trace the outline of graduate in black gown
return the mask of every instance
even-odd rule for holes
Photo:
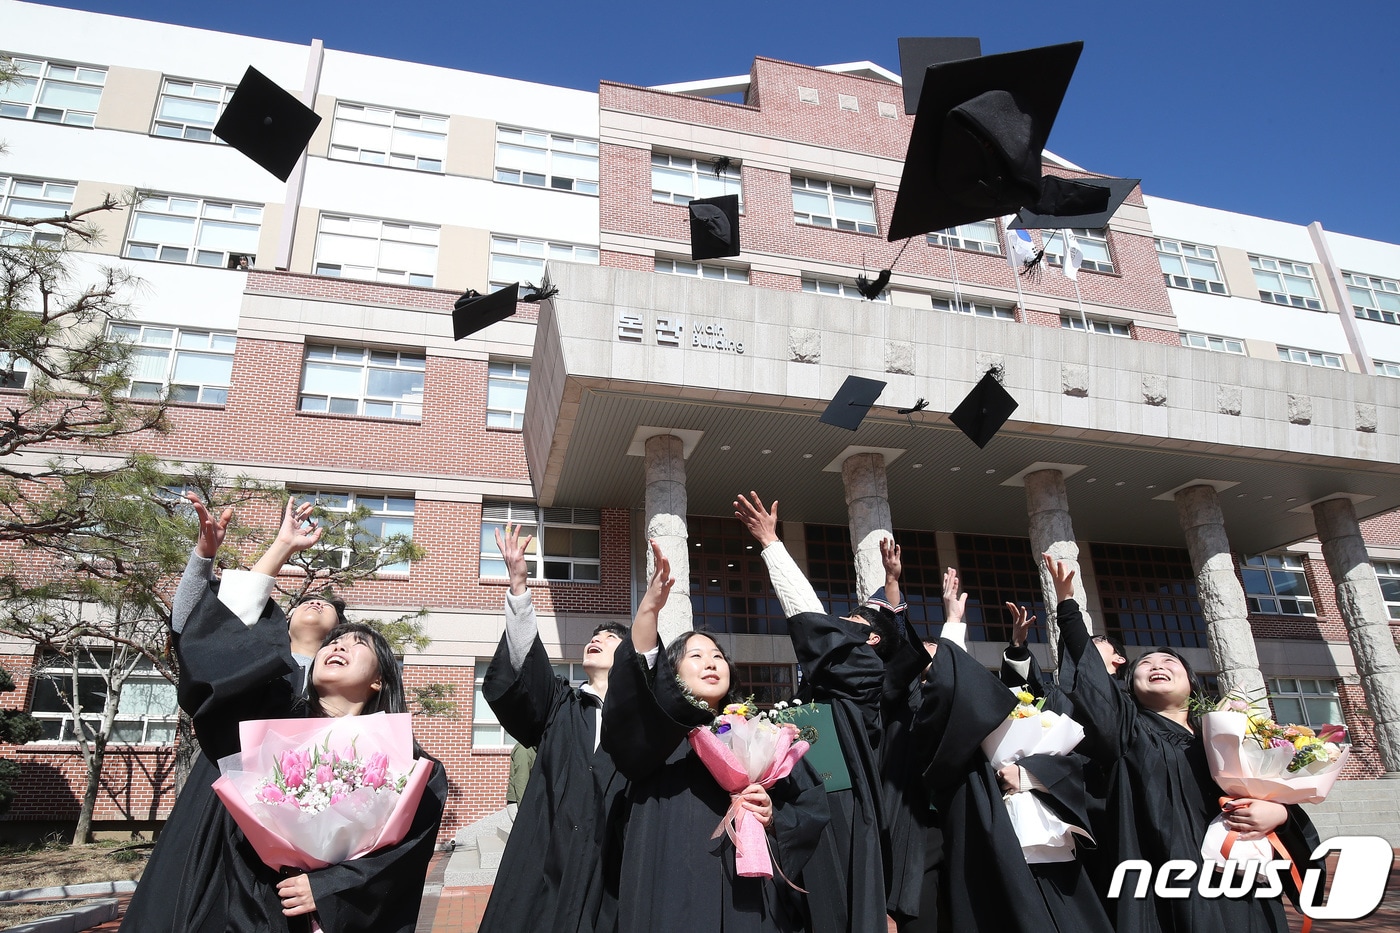
[[[945,844],[945,883],[952,930],[965,931],[1040,933],[1056,929],[1065,933],[1109,933],[1113,929],[1079,860],[1028,864],[1002,796],[1007,792],[1031,792],[1061,820],[1088,829],[1082,774],[1072,756],[1032,756],[997,771],[982,751],[981,742],[1005,721],[1017,702],[1010,690],[963,649],[965,594],[959,594],[956,571],[949,569],[944,577],[943,592],[946,620],[914,723],[915,743],[928,754],[924,777],[931,798],[940,815]]]
[[[797,695],[806,702],[828,703],[849,776],[850,787],[828,792],[832,823],[804,873],[814,932],[884,930],[887,913],[886,867],[890,862],[889,832],[884,820],[878,750],[883,737],[881,710],[887,657],[893,657],[903,639],[892,610],[899,602],[900,549],[890,538],[879,543],[886,572],[885,600],[869,601],[848,617],[829,615],[777,536],[777,500],[767,509],[754,491],[747,498],[741,493],[733,503],[736,515],[758,542],[773,585],[788,617],[787,626],[803,679]]]
[[[1107,673],[1072,596],[1074,571],[1046,554],[1044,558],[1056,588],[1062,645],[1061,684],[1087,734],[1079,749],[1099,763],[1108,777],[1107,832],[1099,843],[1112,851],[1112,859],[1144,859],[1157,868],[1170,859],[1202,863],[1200,848],[1208,823],[1221,812],[1220,799],[1226,796],[1210,776],[1196,717],[1188,705],[1200,684],[1187,662],[1171,648],[1150,648],[1131,664],[1126,692]],[[1132,884],[1116,902],[1115,927],[1119,933],[1146,931],[1276,933],[1289,927],[1279,898],[1208,899],[1200,896],[1193,876],[1187,898],[1156,898],[1151,884],[1144,899],[1132,897]],[[1231,801],[1225,824],[1245,840],[1263,838],[1270,830],[1277,833],[1301,872],[1313,866],[1306,860],[1318,843],[1317,833],[1302,808],[1243,798]]]
[[[783,877],[798,879],[828,819],[825,791],[804,760],[768,791],[755,783],[734,796],[746,812],[740,819],[756,819],[765,828],[775,869],[773,878],[738,877],[733,843],[724,835],[711,837],[731,807],[731,795],[718,785],[687,740],[692,729],[707,728],[725,705],[734,700],[731,663],[718,643],[705,633],[684,632],[666,649],[658,644],[657,616],[673,584],[668,562],[653,541],[654,569],[630,634],[617,650],[604,711],[603,745],[630,782],[628,792],[631,808],[625,830],[618,908],[618,933],[658,933],[687,930],[733,933],[784,933],[805,928],[800,897]]]
[[[577,689],[555,673],[541,641],[527,580],[526,552],[531,537],[520,540],[518,527],[507,526],[495,534],[512,583],[506,598],[506,630],[483,681],[483,695],[508,733],[522,745],[538,747],[535,764],[519,807],[480,927],[481,933],[513,933],[525,930],[586,933],[609,930],[615,921],[618,852],[614,843],[625,815],[625,779],[618,773],[608,752],[600,748],[601,718],[615,652],[627,629],[618,623],[600,624],[585,648],[583,664],[589,683]]]
[[[204,754],[196,754],[184,785],[152,851],[135,894],[123,915],[122,929],[142,933],[178,933],[225,929],[229,891],[222,865],[242,834],[211,786],[220,775],[216,763]],[[171,635],[177,645],[188,619],[212,583],[213,562],[234,514],[226,508],[214,518],[197,495],[186,493],[199,521],[199,536],[172,602]],[[292,654],[300,666],[287,677],[294,693],[301,694],[312,657],[326,636],[343,618],[343,603],[316,594],[303,599],[291,610],[283,636],[289,638]],[[251,571],[228,571],[229,585],[220,591],[220,598],[249,625],[257,621],[269,594],[271,579],[262,568]],[[310,511],[310,505],[301,508],[303,519]],[[265,584],[255,578],[267,575]]]
[[[239,752],[239,723],[255,719],[368,714],[407,711],[398,664],[384,639],[366,626],[350,623],[333,628],[313,661],[306,696],[299,696],[288,675],[299,671],[289,649],[285,619],[276,604],[268,599],[261,617],[250,627],[219,599],[218,592],[210,587],[193,611],[177,644],[182,671],[180,705],[191,712],[203,754],[211,761]],[[406,836],[400,843],[337,865],[289,877],[264,864],[240,833],[229,837],[218,870],[229,892],[222,926],[202,930],[281,932],[308,929],[312,913],[328,933],[409,933],[415,928],[425,877],[446,798],[447,784],[441,765],[436,763]],[[259,565],[270,559],[280,567],[287,557],[319,541],[320,530],[301,527],[305,512],[290,503],[279,535]]]

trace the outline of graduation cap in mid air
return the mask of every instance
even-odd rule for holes
[[[1041,201],[1023,208],[1009,227],[1013,229],[1062,229],[1066,228],[1099,229],[1104,227],[1141,180],[1130,178],[1070,179],[1047,175],[1043,180]]]
[[[281,180],[286,182],[322,118],[289,93],[250,65],[214,128],[214,134]]]
[[[453,321],[454,340],[459,340],[488,326],[509,317],[515,313],[519,288],[519,283],[514,283],[493,293],[484,295],[471,289],[455,302],[452,315]]]
[[[862,274],[856,277],[857,290],[865,298],[872,301],[876,300],[888,285],[893,271],[885,268],[872,280]]]
[[[886,382],[852,375],[848,376],[822,414],[820,421],[855,432],[886,386]]]
[[[987,372],[968,395],[950,414],[950,419],[970,439],[980,448],[984,448],[1018,407],[1018,403],[1003,387],[994,370]]]
[[[891,241],[1011,213],[1042,200],[1042,153],[1084,44],[1075,42],[936,64],[927,68],[888,235]]]
[[[691,257],[695,261],[740,255],[739,195],[723,195],[709,198],[692,200],[688,205],[690,222]]]
[[[981,55],[980,39],[976,37],[901,37],[897,39],[898,45],[905,114],[912,115],[917,113],[920,95],[927,69],[930,65],[970,58],[975,58]]]

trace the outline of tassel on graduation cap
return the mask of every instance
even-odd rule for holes
[[[547,271],[541,281],[540,285],[536,286],[528,282],[524,283],[524,288],[530,291],[520,296],[520,301],[527,303],[537,303],[555,297],[558,293],[559,289],[551,284]]]
[[[712,164],[712,169],[714,174],[717,178],[722,177],[729,171],[733,163],[729,156],[718,156]]]

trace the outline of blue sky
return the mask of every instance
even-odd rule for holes
[[[1400,164],[1400,4],[1393,0],[1149,2],[928,2],[760,0],[748,3],[565,3],[543,0],[509,3],[336,0],[241,0],[235,3],[174,3],[155,0],[57,0],[56,5],[299,42],[320,38],[329,47],[590,90],[602,79],[648,85],[746,73],[755,54],[814,65],[867,59],[898,71],[896,40],[901,35],[976,35],[986,54],[1082,38],[1087,43],[1048,147],[1093,171],[1141,178],[1146,193],[1303,224],[1316,220],[1334,231],[1400,243],[1395,172]]]

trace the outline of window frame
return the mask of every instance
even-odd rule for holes
[[[1327,724],[1343,725],[1345,716],[1335,680],[1286,676],[1267,678],[1266,683],[1269,698],[1273,705],[1276,720],[1283,723],[1307,726],[1314,729]],[[1332,703],[1338,718],[1322,720],[1315,717],[1306,702],[1310,699]],[[1279,712],[1280,701],[1286,704],[1296,703],[1300,716]],[[1305,685],[1314,685],[1316,690],[1307,690]]]
[[[863,301],[870,300],[874,302],[889,304],[891,300],[888,288],[884,289],[875,299],[868,299],[861,294],[856,283],[805,274],[802,277],[802,289],[803,293],[831,297],[839,297],[852,300]]]
[[[327,155],[330,160],[391,167],[441,174],[445,172],[448,147],[449,116],[418,111],[399,110],[391,107],[336,100]],[[355,130],[348,130],[336,141],[341,126],[369,127],[358,132],[367,133],[379,129],[387,130],[387,140],[382,150],[350,144],[346,138]],[[440,155],[423,154],[401,144],[408,134],[418,134],[426,144],[428,136],[440,140]],[[387,121],[367,119],[370,114],[387,114]],[[433,128],[424,128],[425,121],[432,121]],[[365,158],[366,154],[382,158]],[[354,116],[357,111],[361,118]]]
[[[1373,559],[1372,564],[1382,591],[1383,600],[1387,608],[1389,621],[1400,621],[1400,561]]]
[[[1258,293],[1260,301],[1287,307],[1293,307],[1325,313],[1315,275],[1310,264],[1250,253],[1248,257]],[[1287,290],[1289,278],[1305,280],[1312,291],[1312,295],[1294,295]],[[1274,275],[1283,291],[1266,290],[1260,286],[1260,275]]]
[[[382,539],[402,533],[411,540],[416,513],[416,497],[413,493],[397,494],[390,492],[355,490],[342,491],[322,489],[314,490],[288,488],[287,492],[302,502],[309,502],[331,513],[351,513],[364,504],[372,513],[359,527],[365,536]],[[378,578],[389,576],[406,577],[411,575],[412,560],[379,568],[374,575]],[[331,549],[323,545],[316,545],[317,552],[323,554],[333,553],[339,555],[338,569],[343,569],[349,565],[350,547]],[[385,524],[390,521],[402,522],[407,517],[409,530],[384,532]],[[408,511],[390,506],[390,502],[410,504]],[[377,524],[378,532],[372,532],[365,527],[365,523]],[[344,506],[330,503],[340,499],[344,500]]]
[[[926,242],[929,246],[946,247],[995,255],[1003,255],[1002,232],[1000,225],[994,217],[984,220],[960,225],[926,234]],[[991,241],[967,236],[968,231],[974,228],[985,228],[989,224],[991,228]]]
[[[0,215],[29,219],[45,217],[61,217],[71,211],[76,195],[77,183],[44,178],[5,174],[0,174]],[[63,232],[9,224],[0,224],[0,245],[36,245],[59,246],[64,242]],[[39,212],[20,213],[15,210],[15,201],[41,208]],[[49,186],[60,189],[70,189],[66,200],[49,196]],[[18,192],[20,185],[38,185],[41,189],[36,196],[28,192]]]
[[[1060,316],[1060,324],[1062,329],[1068,329],[1082,333],[1086,333],[1131,339],[1132,335],[1130,322],[1119,321],[1091,316],[1082,316],[1077,313],[1069,312],[1062,312]],[[1084,326],[1087,319],[1088,329]]]
[[[487,429],[519,431],[523,430],[523,420],[525,405],[523,399],[518,409],[503,402],[508,401],[495,394],[494,390],[506,391],[507,386],[521,386],[528,394],[530,362],[504,359],[491,359],[488,363],[488,380],[485,425]],[[493,423],[493,415],[499,419],[503,414],[509,423]]]
[[[1400,281],[1382,277],[1343,271],[1342,276],[1353,312],[1358,319],[1368,320],[1400,326]],[[1381,307],[1382,302],[1378,299],[1378,295],[1389,296],[1394,306],[1390,308]],[[1358,305],[1356,301],[1358,291],[1364,291],[1370,299]]]
[[[686,205],[692,200],[734,194],[739,197],[739,211],[743,213],[743,199],[741,165],[733,163],[725,169],[722,175],[716,175],[712,164],[706,165],[700,158],[671,153],[653,151],[651,155],[651,199],[655,203]],[[690,194],[658,185],[657,169],[677,175],[688,175]]]
[[[10,61],[19,72],[17,80],[4,88],[0,88],[0,117],[91,128],[95,126],[95,118],[101,103],[101,97],[108,71],[107,66],[96,66],[24,56],[13,56]],[[96,106],[91,111],[65,107],[44,106],[41,102],[44,92],[50,85],[58,85],[99,88]],[[35,91],[27,101],[8,96],[18,86],[31,79]],[[59,119],[42,119],[39,115],[40,110],[56,112]],[[70,69],[73,73],[72,77],[53,75],[53,69]],[[80,116],[78,120],[69,120],[70,115]],[[91,78],[90,74],[100,74],[100,79]],[[90,73],[84,80],[83,72]]]
[[[494,182],[573,193],[593,197],[599,196],[600,164],[599,141],[589,137],[498,124],[496,130],[493,169]],[[524,167],[515,168],[502,165],[502,144],[543,154],[547,165],[547,172],[528,172]],[[595,177],[590,179],[573,173],[555,174],[556,154],[587,158],[591,155],[595,170]],[[502,137],[512,134],[519,138],[507,140]],[[592,148],[590,152],[577,148],[581,145]],[[563,147],[566,142],[575,148],[571,149]],[[527,180],[538,176],[538,183]],[[566,181],[569,185],[561,185],[560,181]]]
[[[478,574],[480,579],[508,579],[508,574],[494,542],[494,530],[508,524],[520,524],[523,535],[534,535],[526,550],[527,577],[530,581],[555,585],[568,583],[594,585],[601,584],[602,553],[601,510],[541,507],[537,504],[519,500],[482,499],[481,526]],[[551,530],[573,532],[595,532],[597,536],[597,556],[552,553],[546,550]],[[557,567],[562,564],[569,567],[569,577],[547,576],[548,564]],[[596,576],[590,580],[589,573],[596,568]],[[578,572],[580,568],[588,568],[581,577]]]
[[[133,207],[121,255],[128,260],[154,261],[214,268],[237,269],[243,259],[250,265],[254,263],[262,231],[264,205],[238,201],[158,192],[145,192]],[[188,246],[152,238],[138,238],[138,226],[144,217],[152,218],[153,223],[158,223],[160,218],[191,219],[193,223]],[[245,228],[239,232],[246,237],[251,233],[250,250],[202,248],[200,242],[207,224]],[[164,201],[165,210],[157,210],[145,207]],[[177,203],[193,205],[193,210],[176,210]],[[185,258],[168,258],[167,253],[185,252]],[[228,217],[218,216],[211,212],[228,211]],[[246,218],[253,214],[257,217],[254,223]],[[201,261],[206,257],[215,260],[211,262]]]
[[[226,145],[224,141],[214,135],[213,130],[236,89],[236,85],[190,79],[163,75],[149,134],[153,137],[194,141]],[[201,121],[163,117],[162,108],[168,95],[174,100],[184,100],[216,104],[213,119],[205,123]],[[190,86],[192,94],[172,94],[170,88],[171,82]],[[217,101],[209,97],[201,97],[197,91],[202,88],[211,91],[217,91]],[[174,135],[168,132],[161,132],[161,128],[178,130]],[[187,135],[193,127],[197,135]]]
[[[1372,361],[1376,374],[1392,378],[1400,378],[1400,362],[1392,362],[1373,359]]]
[[[1166,287],[1224,296],[1229,294],[1215,248],[1184,241],[1160,238],[1154,238],[1154,242]],[[1191,261],[1210,265],[1214,271],[1213,277],[1208,279],[1190,275],[1191,269],[1189,265]],[[1165,268],[1165,261],[1169,258],[1180,263],[1183,275],[1170,272]]]
[[[1242,339],[1192,332],[1181,331],[1179,334],[1182,346],[1187,348],[1238,355],[1248,355]],[[1214,345],[1218,341],[1219,346]],[[1232,348],[1232,344],[1238,349]]]
[[[930,296],[932,309],[946,313],[964,314],[989,319],[1016,322],[1016,307],[996,304],[989,301],[973,300],[966,297],[957,300],[951,296],[934,294]]]
[[[793,200],[794,221],[797,225],[818,227],[869,234],[879,234],[879,217],[874,195],[875,189],[873,184],[867,187],[850,183],[794,174],[790,178]],[[824,214],[817,214],[799,209],[797,198],[799,194],[825,197],[828,211]],[[838,201],[850,204],[869,205],[870,220],[837,216]]]
[[[1284,552],[1271,552],[1257,555],[1241,555],[1239,566],[1243,588],[1245,592],[1249,614],[1273,615],[1312,618],[1317,616],[1315,599],[1312,594],[1307,578],[1305,561],[1302,557]],[[1303,596],[1280,595],[1274,574],[1296,575],[1307,594]],[[1269,587],[1267,594],[1261,590],[1250,591],[1251,581],[1260,580],[1260,574]],[[1293,611],[1289,611],[1285,603],[1294,603]]]
[[[180,711],[176,696],[175,684],[156,670],[149,660],[141,659],[126,678],[122,689],[124,698],[133,685],[149,684],[168,687],[171,711],[165,716],[145,714],[139,716],[123,715],[119,704],[108,739],[109,745],[167,747],[173,745]],[[49,746],[78,745],[72,714],[59,694],[59,682],[66,689],[71,685],[72,666],[68,659],[58,656],[36,659],[30,702],[30,715],[44,724],[47,733],[49,723],[57,723],[58,737],[43,735],[33,743]],[[79,689],[84,691],[83,680],[96,681],[97,690],[102,696],[101,707],[93,710],[83,708],[83,721],[100,720],[106,713],[106,682],[103,676],[104,669],[90,663],[89,649],[83,649],[82,662],[79,666]],[[130,724],[138,721],[142,728],[140,741],[131,741],[121,738],[117,728],[123,723]],[[37,705],[48,700],[43,694],[46,688],[53,690],[57,709],[42,709]],[[168,738],[163,741],[150,739],[152,725],[168,729]],[[111,649],[93,648],[92,654],[111,654]]]
[[[676,275],[745,284],[749,284],[749,269],[741,267],[712,262],[694,262],[683,259],[657,256],[654,260],[654,271],[659,274]]]
[[[387,418],[410,422],[421,422],[426,371],[426,353],[390,348],[359,347],[345,344],[307,343],[303,355],[303,364],[298,396],[298,411],[347,417]],[[307,368],[310,363],[348,368],[359,367],[361,374],[359,395],[354,397],[355,412],[333,410],[332,400],[340,400],[342,404],[352,398],[348,395],[337,395],[327,392],[307,391]],[[374,371],[422,374],[418,390],[396,398],[382,394],[370,394],[370,378]],[[325,408],[306,408],[307,399],[325,399]],[[389,414],[369,411],[371,405],[391,405]],[[383,357],[394,355],[393,363]],[[356,355],[360,356],[357,363],[352,358]],[[417,395],[416,403],[409,398]]]
[[[1339,370],[1345,370],[1345,366],[1340,355],[1283,345],[1276,345],[1280,361],[1310,366]]]
[[[1100,229],[1077,228],[1069,228],[1076,238],[1084,256],[1079,270],[1108,274],[1117,274],[1116,265],[1108,238],[1109,228],[1105,227]],[[1064,238],[1057,235],[1057,231],[1052,231],[1046,238],[1047,245],[1044,252],[1044,260],[1049,265],[1062,267],[1063,255],[1050,247],[1057,244],[1058,249],[1064,249]],[[1106,259],[1092,259],[1086,246],[1102,249]]]
[[[127,339],[133,347],[133,363],[143,351],[153,356],[155,351],[166,351],[164,373],[160,380],[135,377],[135,373],[129,374],[126,386],[117,395],[140,400],[158,400],[164,398],[173,403],[225,406],[232,383],[232,369],[237,349],[236,332],[122,320],[110,322],[108,326],[109,339]],[[227,357],[230,374],[227,382],[186,380],[174,382],[181,351],[194,355]],[[148,332],[168,331],[170,335],[169,344],[145,339]],[[182,346],[182,340],[187,336],[208,338],[205,346]],[[194,399],[175,397],[176,389],[194,389]],[[137,384],[152,386],[138,394],[131,394]]]
[[[491,292],[496,291],[514,282],[523,281],[541,282],[546,263],[550,261],[576,262],[598,265],[600,257],[600,248],[595,246],[492,233],[488,272]],[[522,275],[498,277],[496,271],[507,271],[498,267],[496,262],[498,255],[511,262]],[[533,248],[538,247],[540,251],[538,255],[518,251],[523,244]],[[533,265],[538,259],[538,270],[521,268],[527,264]],[[579,259],[579,251],[592,254],[591,258]],[[502,251],[508,248],[515,248],[516,252]],[[561,254],[566,250],[570,253],[569,258]]]

